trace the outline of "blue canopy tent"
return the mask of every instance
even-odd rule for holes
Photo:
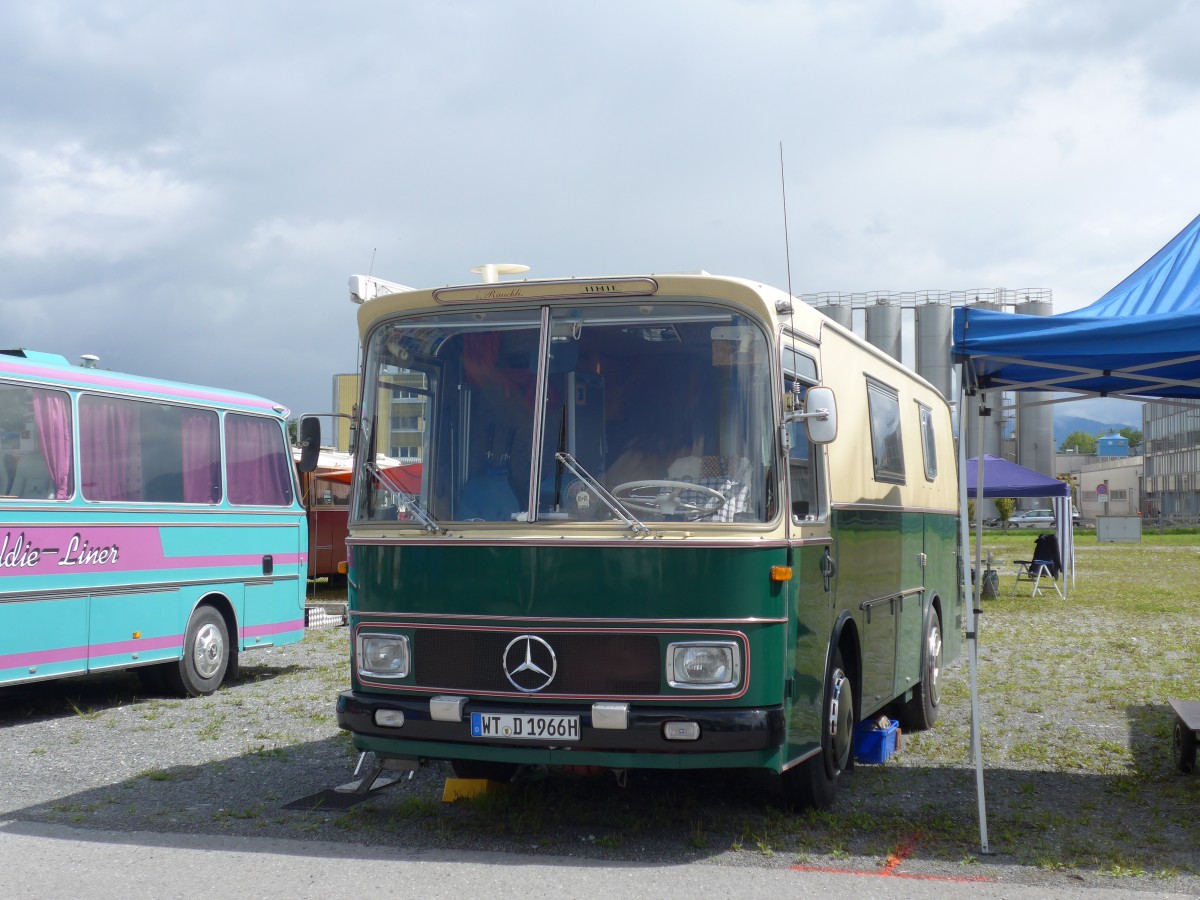
[[[961,372],[959,405],[960,501],[963,546],[968,546],[966,518],[968,468],[965,457],[969,397],[977,414],[980,446],[988,393],[1037,390],[1068,394],[1063,398],[1112,397],[1142,401],[1156,399],[1200,399],[1200,215],[1119,285],[1083,309],[1051,316],[1030,316],[964,307],[954,309],[953,354]],[[972,712],[971,738],[976,770],[981,849],[988,852],[978,716],[977,673],[977,635],[981,612],[977,585],[973,613],[968,630]],[[983,457],[975,460],[976,479],[987,491]],[[981,520],[975,547],[976,567],[981,555]]]

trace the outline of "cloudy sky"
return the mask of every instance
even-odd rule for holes
[[[704,269],[788,286],[779,157],[784,159],[794,292],[1051,288],[1057,313],[1087,304],[1124,278],[1200,212],[1200,68],[1195,55],[1200,5],[1182,0],[927,0],[608,0],[602,3],[258,0],[10,0],[0,5],[0,345],[100,356],[105,368],[249,391],[283,402],[297,413],[330,408],[331,375],[356,365],[357,331],[345,284],[350,273],[369,273],[418,287],[475,280],[471,265],[517,261],[542,277]]]

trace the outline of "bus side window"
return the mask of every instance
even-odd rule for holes
[[[806,423],[802,420],[788,424],[791,439],[788,455],[788,476],[791,514],[795,520],[817,519],[823,512],[820,501],[818,471],[820,452],[809,439]],[[785,374],[785,413],[802,407],[807,386],[791,374]]]

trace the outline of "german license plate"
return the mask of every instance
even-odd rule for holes
[[[471,735],[476,738],[511,740],[533,740],[576,741],[580,739],[580,720],[578,716],[536,715],[519,715],[478,712],[472,712],[471,717]]]

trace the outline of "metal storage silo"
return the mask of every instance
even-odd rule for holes
[[[1017,463],[1046,475],[1055,477],[1055,443],[1053,431],[1053,405],[1038,405],[1052,399],[1053,393],[1037,391],[1021,391],[1016,393],[1016,429]],[[1016,305],[1016,314],[1042,316],[1052,315],[1052,303],[1045,300],[1026,300]]]
[[[834,321],[848,329],[853,331],[853,308],[852,304],[848,302],[842,303],[833,303],[820,307],[820,311]]]
[[[865,328],[867,341],[874,346],[898,361],[902,359],[901,322],[901,310],[899,305],[886,300],[880,300],[871,306],[867,306],[865,311],[866,319]]]
[[[988,408],[992,411],[990,416],[983,420],[983,452],[996,457],[1002,457],[1003,411],[1003,392],[991,392],[986,395]],[[972,414],[968,419],[967,452],[968,457],[975,457],[980,451],[977,434],[978,423]],[[986,310],[1002,311],[1002,304],[994,301],[978,301],[968,304],[971,308]],[[977,398],[967,398],[973,412],[978,402]]]
[[[916,336],[915,341],[916,369],[919,374],[931,383],[948,399],[952,399],[953,373],[950,351],[952,340],[952,307],[946,303],[924,303],[916,306],[914,310]]]

